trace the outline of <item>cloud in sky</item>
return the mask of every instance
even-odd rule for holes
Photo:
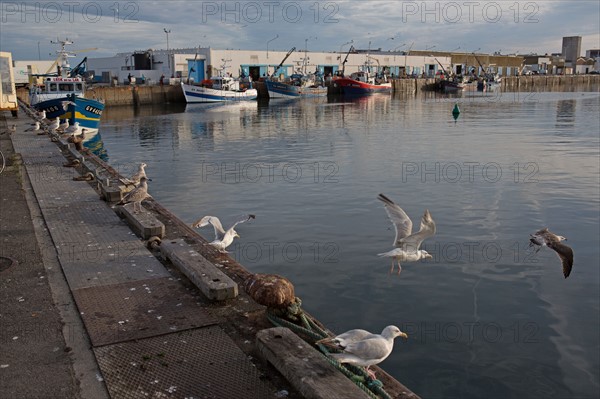
[[[266,50],[268,40],[270,50],[287,50],[293,46],[318,51],[339,51],[341,45],[351,40],[359,48],[381,48],[385,50],[409,48],[447,50],[494,52],[500,50],[504,53],[561,52],[562,36],[583,36],[582,50],[600,47],[600,6],[597,0],[571,1],[540,0],[536,1],[408,1],[380,0],[358,1],[288,1],[284,0],[246,1],[87,1],[83,0],[29,1],[0,1],[0,49],[12,52],[15,59],[37,59],[39,46],[41,59],[52,59],[56,48],[48,42],[52,39],[67,37],[75,41],[77,48],[98,47],[97,51],[86,53],[92,57],[111,56],[118,52],[167,48],[165,28],[170,29],[169,44],[170,48],[204,47]]]

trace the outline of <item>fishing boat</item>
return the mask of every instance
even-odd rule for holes
[[[299,69],[287,79],[277,77],[277,74],[285,61],[295,49],[294,46],[286,55],[279,65],[275,69],[273,74],[265,82],[270,98],[304,98],[323,97],[327,96],[328,90],[323,84],[322,78],[314,74],[307,74],[306,70],[308,63],[308,58],[305,51],[305,56],[302,62],[302,68]]]
[[[235,79],[226,72],[228,60],[222,60],[223,64],[220,69],[218,75],[204,80],[199,85],[181,82],[182,89],[187,103],[201,103],[220,102],[247,101],[256,100],[258,96],[257,90],[252,88],[252,83],[249,79],[247,84],[243,84],[239,79]]]
[[[379,93],[391,93],[392,87],[385,74],[373,74],[371,71],[371,64],[369,55],[367,53],[367,60],[361,70],[353,73],[348,77],[344,77],[342,72],[342,76],[334,78],[334,87],[340,87],[344,95],[367,95]],[[354,49],[352,46],[348,53]],[[344,67],[348,54],[344,63]]]
[[[462,92],[467,86],[463,79],[455,75],[454,77],[446,79],[441,80],[439,84],[441,89],[444,93],[453,93]]]
[[[75,56],[66,50],[66,46],[74,43],[68,40],[58,41],[53,43],[60,44],[61,48],[58,52],[58,57],[56,62],[57,70],[56,74],[31,75],[42,79],[41,84],[32,84],[30,89],[29,96],[30,105],[40,112],[45,111],[47,119],[52,120],[58,116],[63,124],[67,119],[70,126],[74,126],[76,121],[81,128],[86,128],[90,133],[97,132],[105,105],[102,100],[84,97],[86,93],[86,82],[80,75],[85,72],[87,57],[74,68],[70,67],[68,58]]]
[[[500,88],[501,82],[501,78],[498,74],[494,73],[492,67],[494,65],[489,65],[486,69],[474,52],[473,54],[479,65],[482,71],[484,71],[483,77],[480,79],[477,85],[477,91],[495,91]]]
[[[391,93],[392,89],[391,82],[387,81],[387,77],[384,75],[373,75],[368,71],[359,71],[351,74],[349,78],[343,77],[336,78],[334,81],[334,85],[341,87],[343,93],[347,95],[367,95],[379,93]]]

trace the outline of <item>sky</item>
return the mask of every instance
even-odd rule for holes
[[[349,42],[361,49],[459,51],[493,53],[499,50],[502,54],[553,53],[561,52],[562,36],[582,36],[582,56],[586,49],[600,48],[600,0],[479,1],[467,0],[448,1],[352,0],[330,1],[303,0],[211,1],[136,1],[36,0],[0,1],[0,50],[12,52],[14,60],[54,60],[56,47],[49,40],[68,38],[74,42],[73,50],[96,49],[82,52],[81,56],[96,57],[112,56],[119,52],[167,48],[167,36],[169,48],[211,47],[221,49],[275,50],[286,51],[293,47],[315,51],[340,51],[349,49]]]

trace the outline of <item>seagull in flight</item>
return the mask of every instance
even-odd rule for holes
[[[412,234],[412,222],[403,209],[383,194],[379,194],[378,199],[384,203],[384,207],[395,228],[396,234],[393,244],[398,248],[377,255],[392,258],[392,265],[390,273],[394,271],[394,260],[396,260],[398,267],[398,275],[402,270],[400,262],[410,262],[433,257],[427,251],[419,249],[422,243],[425,239],[434,235],[436,231],[436,225],[430,213],[426,209],[421,221],[420,230]]]
[[[548,230],[548,228],[544,228],[530,235],[530,246],[537,246],[536,253],[543,247],[545,246],[555,251],[561,260],[564,278],[569,277],[573,266],[573,262],[574,254],[572,248],[562,243],[562,241],[568,240],[564,237],[553,233]]]
[[[364,367],[369,376],[373,379],[376,379],[375,373],[368,368],[373,365],[379,364],[389,356],[392,352],[395,338],[400,336],[407,340],[408,335],[395,326],[391,325],[385,328],[381,334],[373,334],[365,330],[357,329],[351,330],[332,338],[330,337],[316,342],[335,348],[342,351],[342,353],[333,353],[329,355],[341,363],[346,363]]]
[[[243,218],[237,221],[226,231],[224,229],[219,219],[214,216],[205,216],[193,223],[191,227],[198,228],[203,227],[209,224],[213,226],[215,234],[215,240],[209,243],[222,253],[229,253],[225,250],[233,241],[235,237],[239,238],[240,237],[235,230],[236,226],[249,220],[255,219],[255,215],[250,214],[243,217]]]

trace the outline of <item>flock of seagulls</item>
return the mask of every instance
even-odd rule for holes
[[[407,339],[408,335],[395,326],[389,325],[379,335],[360,329],[354,329],[333,337],[328,337],[315,342],[340,351],[329,355],[339,362],[364,367],[369,376],[375,380],[375,374],[369,367],[380,363],[391,354],[396,336]],[[432,258],[432,254],[420,249],[422,242],[436,233],[436,224],[427,208],[422,216],[419,231],[413,232],[413,222],[401,207],[383,194],[379,194],[378,199],[383,202],[384,208],[395,229],[394,249],[377,255],[391,258],[391,274],[397,263],[399,275],[402,269],[401,262],[411,262]],[[530,247],[536,247],[536,253],[543,247],[547,247],[555,251],[561,261],[564,278],[568,277],[572,271],[574,257],[572,248],[562,243],[567,238],[555,234],[544,228],[530,235]],[[215,239],[210,244],[222,253],[227,253],[226,248],[232,244],[235,238],[240,237],[235,228],[240,224],[255,219],[255,215],[249,214],[237,220],[226,231],[218,217],[212,216],[205,216],[191,224],[193,228],[200,228],[210,225],[214,227]],[[151,197],[148,193],[148,178],[145,171],[147,163],[140,163],[137,172],[129,178],[120,179],[124,184],[136,186],[117,205],[133,203],[134,213],[141,212],[141,202]],[[48,130],[53,131],[60,130],[70,135],[69,140],[77,145],[82,143],[87,129],[81,129],[81,135],[77,135],[80,129],[77,122],[70,127],[68,120],[61,124],[58,118],[48,124]],[[36,123],[26,131],[38,132],[43,130],[41,123],[45,122],[46,115],[44,111],[35,115]]]

